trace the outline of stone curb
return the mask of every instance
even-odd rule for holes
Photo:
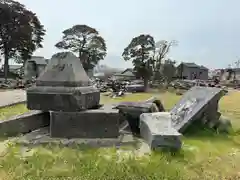
[[[5,120],[0,121],[0,136],[11,137],[11,136],[15,136],[21,134],[27,133],[40,128],[44,127],[49,126],[50,122],[49,112],[35,111],[31,111],[20,115],[13,116]]]
[[[22,100],[24,101],[20,101],[8,104],[1,106],[0,105],[0,109],[3,108],[4,108],[16,105],[21,104],[25,104],[26,102],[26,100]]]

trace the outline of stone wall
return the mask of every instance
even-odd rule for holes
[[[34,130],[44,127],[49,126],[50,118],[50,117],[48,112],[36,111],[31,111],[20,115],[14,116],[8,119],[1,121],[0,122],[0,136],[15,136],[15,135],[27,133]]]

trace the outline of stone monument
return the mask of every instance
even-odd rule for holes
[[[93,108],[99,105],[100,98],[100,94],[99,90],[90,85],[91,83],[79,59],[73,53],[67,52],[54,54],[50,61],[45,70],[36,81],[36,86],[32,87],[27,90],[27,107],[32,110],[55,111],[73,111],[73,112],[86,109]]]
[[[36,85],[27,90],[27,105],[28,109],[35,110],[50,111],[50,137],[71,138],[113,138],[118,137],[119,132],[118,125],[118,112],[109,108],[100,108],[99,104],[100,98],[100,94],[99,90],[91,85],[91,82],[84,69],[79,59],[73,53],[68,52],[64,52],[53,55],[45,70],[36,81]]]

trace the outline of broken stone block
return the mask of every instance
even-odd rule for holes
[[[221,88],[203,87],[195,86],[185,93],[182,98],[173,108],[170,112],[171,113],[172,125],[175,129],[182,133],[186,130],[187,127],[195,121],[197,120],[201,120],[204,116],[206,116],[204,120],[214,122],[217,116],[218,103],[220,99],[224,94]],[[205,122],[203,123],[207,123],[209,122]]]
[[[131,130],[133,134],[138,135],[140,134],[139,123],[139,118],[142,113],[146,113],[159,112],[159,110],[164,111],[163,105],[162,105],[161,101],[155,98],[154,98],[147,99],[149,100],[138,102],[122,102],[118,104],[113,108],[115,109],[119,109],[119,113],[121,114],[121,121],[125,121],[123,119],[127,120]]]
[[[153,113],[144,113],[140,115],[140,133],[142,137],[147,143],[150,147],[151,149],[164,148],[176,149],[180,149],[182,145],[181,138],[180,140],[181,135],[178,131],[173,128],[171,124],[172,123],[171,118],[171,114],[168,112],[157,112]]]
[[[159,112],[164,112],[165,110],[165,109],[161,101],[155,97],[152,97],[147,100],[142,102],[145,103],[152,103],[156,104],[157,107]]]
[[[54,55],[49,62],[45,70],[36,81],[36,86],[32,87],[27,90],[27,107],[32,110],[55,111],[64,111],[71,112],[89,109],[89,108],[93,108],[99,105],[100,98],[100,94],[99,90],[91,85],[91,82],[84,69],[79,59],[73,53],[67,52],[59,53]]]
[[[54,111],[50,112],[51,117],[50,122],[50,136],[58,138],[117,138],[119,135],[119,116],[118,111],[113,109],[110,107],[104,106],[104,107],[97,109],[83,111],[75,112],[58,112]]]

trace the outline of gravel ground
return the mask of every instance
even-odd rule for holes
[[[17,103],[26,101],[26,94],[25,90],[11,90],[7,91],[4,91],[0,92],[0,108],[14,104],[18,104]]]

